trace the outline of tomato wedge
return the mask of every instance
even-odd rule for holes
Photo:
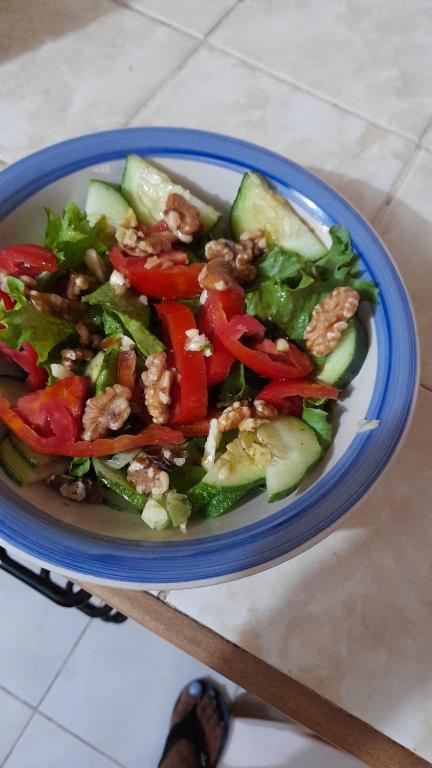
[[[200,293],[200,287],[198,281],[198,277],[203,265],[197,263],[186,266],[182,264],[175,264],[161,268],[156,266],[148,270],[145,266],[147,260],[145,257],[125,256],[119,247],[114,247],[111,251],[109,256],[112,266],[126,277],[134,288],[141,293],[154,298],[164,298],[168,299],[183,298],[190,298]]]
[[[222,382],[228,375],[231,367],[234,361],[234,357],[227,350],[215,332],[214,327],[210,318],[207,304],[200,308],[199,319],[199,328],[207,337],[211,341],[213,349],[213,354],[209,357],[205,358],[208,385],[212,386]],[[220,300],[225,313],[226,318],[229,319],[234,315],[244,313],[245,306],[244,297],[244,293],[240,286],[233,287],[220,293]]]
[[[79,437],[81,428],[81,418],[88,392],[89,381],[86,377],[73,375],[44,388],[20,398],[15,402],[13,409],[38,435],[48,438],[61,435],[63,440],[70,442],[76,441]]]
[[[48,377],[46,370],[42,367],[38,365],[38,356],[32,345],[28,342],[24,342],[19,350],[12,349],[0,340],[0,353],[14,362],[28,374],[26,381],[27,388],[32,391],[39,389],[44,386]]]
[[[56,455],[76,457],[91,457],[104,456],[140,447],[146,445],[160,445],[181,443],[183,439],[182,432],[164,426],[152,424],[135,435],[124,435],[114,438],[106,438],[90,441],[67,442],[61,434],[50,437],[43,437],[37,434],[10,406],[8,402],[4,397],[0,396],[0,418],[12,432],[30,447],[39,452],[50,455]]]
[[[295,361],[287,360],[281,355],[271,355],[261,350],[248,347],[239,341],[240,336],[246,332],[262,338],[264,327],[250,315],[237,316],[228,321],[225,314],[220,297],[217,291],[209,291],[207,301],[209,316],[218,337],[228,352],[234,357],[255,372],[267,378],[277,379],[294,378],[307,375],[313,368],[312,362],[306,354],[297,349]]]
[[[0,269],[4,270],[10,275],[28,275],[35,277],[44,272],[55,272],[57,268],[57,260],[55,254],[49,249],[38,245],[28,244],[19,244],[12,246],[0,249]]]
[[[204,418],[207,412],[208,391],[204,356],[201,351],[185,351],[185,344],[187,340],[186,331],[197,328],[194,317],[190,309],[182,304],[169,301],[163,301],[156,306],[157,312],[162,321],[163,331],[171,346],[171,358],[178,375],[178,380],[174,382],[171,390],[173,406],[170,422],[174,424],[199,421]]]
[[[263,400],[277,408],[279,412],[293,415],[300,416],[302,412],[303,398],[316,399],[326,398],[331,399],[337,399],[340,391],[329,385],[303,378],[305,379],[296,379],[272,381],[265,386],[256,396],[256,400]]]
[[[120,351],[118,357],[118,382],[119,384],[128,388],[133,392],[135,387],[135,373],[137,357],[135,351],[131,350],[129,351]]]

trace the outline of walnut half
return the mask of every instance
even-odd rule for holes
[[[337,345],[343,332],[347,327],[347,321],[356,313],[359,302],[359,294],[349,286],[336,288],[319,303],[314,309],[309,323],[304,332],[303,337],[310,352],[317,357],[329,354]]]
[[[170,391],[174,378],[175,374],[167,368],[167,357],[165,352],[159,352],[151,354],[147,357],[145,363],[147,371],[143,372],[141,377],[144,387],[144,394],[146,407],[154,422],[159,424],[163,424],[167,422],[169,417],[169,406],[171,402]]]
[[[155,498],[164,494],[169,488],[169,474],[155,465],[149,456],[144,453],[139,453],[133,460],[129,466],[127,473],[127,480],[134,486],[138,493],[147,494],[152,494]]]
[[[164,214],[164,218],[171,232],[183,242],[188,243],[192,242],[194,236],[200,228],[200,218],[198,209],[181,195],[177,193],[170,193],[167,198]]]
[[[82,435],[83,440],[93,440],[105,437],[109,430],[117,430],[121,428],[129,416],[131,409],[129,402],[132,393],[128,388],[118,384],[106,388],[105,392],[99,394],[88,400],[86,404],[82,420],[84,429]]]

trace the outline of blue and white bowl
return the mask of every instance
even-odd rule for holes
[[[417,387],[417,351],[415,325],[409,300],[394,263],[375,233],[350,204],[316,177],[294,163],[264,149],[227,137],[198,131],[166,128],[136,128],[98,133],[57,144],[15,163],[0,174],[0,246],[17,242],[42,241],[45,220],[43,206],[61,209],[72,197],[83,207],[90,178],[100,178],[115,182],[120,179],[125,156],[131,151],[151,158],[210,202],[227,208],[233,200],[244,171],[252,169],[265,175],[325,237],[329,227],[336,223],[347,226],[366,275],[380,286],[380,301],[373,315],[366,316],[370,337],[370,348],[365,364],[338,409],[338,426],[333,447],[296,493],[282,501],[269,505],[265,493],[219,519],[194,521],[185,536],[176,530],[155,534],[136,516],[102,507],[73,503],[61,498],[41,484],[19,489],[2,474],[0,480],[0,541],[12,552],[19,552],[38,564],[73,578],[132,588],[183,587],[228,580],[257,571],[292,557],[327,534],[350,508],[357,503],[381,474],[407,427]],[[362,419],[380,420],[380,426],[372,431],[358,431]]]

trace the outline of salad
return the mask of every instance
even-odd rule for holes
[[[230,511],[243,497],[266,489],[268,501],[279,500],[295,490],[311,467],[322,458],[332,439],[331,414],[335,401],[360,370],[368,350],[368,335],[356,312],[361,301],[376,302],[378,288],[362,278],[347,230],[337,225],[330,229],[330,248],[260,174],[245,173],[227,221],[214,209],[139,156],[130,154],[126,160],[122,182],[118,187],[101,180],[91,180],[84,212],[72,200],[61,212],[46,211],[45,244],[19,244],[0,249],[0,353],[14,364],[13,376],[0,377],[0,418],[6,429],[0,444],[0,464],[11,479],[20,485],[44,480],[53,492],[75,502],[104,503],[118,510],[139,513],[146,524],[156,530],[179,526],[184,532],[190,516],[214,517]]]

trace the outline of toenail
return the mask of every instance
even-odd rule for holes
[[[200,682],[195,680],[190,683],[188,687],[188,691],[190,695],[196,697],[200,695],[202,691],[202,687]]]

